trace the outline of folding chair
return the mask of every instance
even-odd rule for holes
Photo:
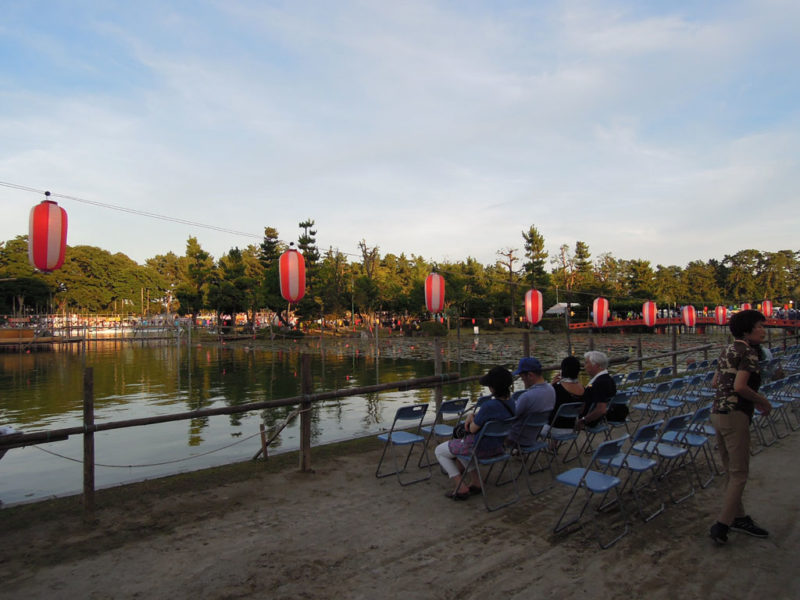
[[[579,450],[579,454],[592,454],[594,450],[592,442],[597,435],[603,434],[603,439],[607,440],[610,436],[611,427],[607,424],[605,412],[604,412],[594,425],[590,426],[588,424],[584,426],[584,441]],[[587,414],[591,413],[597,405],[593,404],[587,412]],[[610,400],[606,405],[606,413],[610,404]]]
[[[636,422],[639,422],[646,418],[646,422],[651,422],[659,417],[663,418],[669,410],[669,406],[659,400],[666,397],[669,393],[672,385],[668,382],[662,382],[653,387],[642,402],[634,404],[633,408],[639,411],[640,416]]]
[[[503,421],[489,421],[485,423],[478,433],[471,453],[464,463],[465,467],[459,480],[459,487],[472,466],[477,471],[484,503],[487,511],[491,512],[519,501],[520,497],[518,482],[516,476],[512,476],[514,491],[514,496],[504,502],[493,505],[489,505],[487,489],[494,466],[501,463],[505,464],[511,459],[511,455],[504,449],[496,455],[488,457],[480,457],[482,441],[493,438],[502,440],[506,438],[512,426],[515,419],[511,418]],[[490,466],[485,478],[481,471],[481,466]],[[499,481],[502,469],[495,481],[495,487],[502,485]]]
[[[511,445],[511,451],[512,457],[519,457],[521,464],[516,475],[503,481],[502,476],[509,463],[505,463],[497,479],[497,485],[505,485],[521,475],[525,476],[527,486],[530,494],[534,496],[552,487],[552,482],[535,491],[532,486],[531,475],[548,469],[554,478],[554,473],[550,456],[544,466],[539,465],[538,459],[543,453],[547,454],[548,446],[546,439],[537,439],[532,445],[520,445],[517,441]],[[551,411],[535,413],[529,413],[524,419],[520,436],[526,438],[525,432],[540,431],[547,424]]]
[[[647,522],[662,513],[665,507],[657,480],[657,469],[659,461],[650,455],[640,455],[633,452],[635,445],[647,445],[658,438],[663,421],[656,422],[644,425],[638,428],[631,437],[626,452],[622,455],[615,456],[605,463],[612,469],[615,476],[619,477],[621,471],[625,469],[629,474],[619,489],[621,495],[629,485],[638,512],[643,521]],[[659,504],[658,508],[649,514],[645,514],[642,492],[651,485]],[[642,476],[649,471],[650,477],[648,481],[640,483]],[[602,503],[601,509],[605,509],[615,502],[613,500]]]
[[[610,401],[606,415],[606,422],[610,429],[609,433],[607,437],[611,437],[615,428],[625,427],[626,433],[630,433],[628,422],[628,404],[630,397],[630,393],[622,391],[617,393]]]
[[[418,462],[420,468],[431,466],[433,464],[429,457],[428,450],[431,439],[437,440],[443,438],[448,438],[452,437],[454,425],[443,422],[446,420],[460,419],[468,401],[466,397],[442,402],[440,407],[436,414],[434,423],[422,426],[420,431],[423,435],[427,435],[423,447],[423,451]],[[426,464],[421,464],[424,458]]]
[[[554,432],[551,426],[546,436],[549,446],[553,453],[552,461],[556,457],[561,446],[565,443],[570,442],[562,461],[564,464],[577,457],[579,464],[583,465],[577,444],[578,434],[574,429],[563,433]],[[555,424],[560,418],[576,420],[585,405],[581,402],[562,404],[557,410],[553,420]],[[574,448],[575,456],[569,459],[570,453]]]
[[[679,442],[689,450],[689,462],[701,488],[706,489],[711,483],[718,470],[714,459],[710,437],[705,431],[704,426],[710,419],[712,404],[697,409],[692,416],[685,431],[671,431],[665,432],[662,439],[667,442]],[[704,481],[701,477],[697,461],[700,451],[704,456],[708,469],[708,476]]]
[[[419,443],[424,445],[426,440],[420,433],[422,422],[428,407],[428,403],[401,407],[397,411],[391,427],[388,432],[378,435],[378,439],[385,442],[376,472],[376,477],[381,478],[396,475],[401,485],[408,485],[431,478],[432,474],[431,465],[427,465],[427,475],[404,482],[400,475],[405,472],[415,444]],[[381,473],[381,467],[387,451],[391,445],[394,460],[395,470],[390,472]],[[399,446],[408,446],[408,452],[401,468],[400,466]],[[412,426],[410,432],[396,427],[403,424]]]
[[[653,456],[657,454],[659,458],[658,477],[665,482],[671,501],[675,504],[680,503],[693,496],[695,492],[691,474],[686,464],[689,456],[689,450],[682,445],[683,437],[687,431],[688,425],[693,415],[690,413],[671,417],[666,422],[657,441],[636,444],[634,450],[646,456]],[[673,492],[670,476],[676,471],[683,468],[687,476],[688,492],[680,497],[676,498]],[[670,432],[677,432],[670,442]]]
[[[629,436],[626,435],[617,439],[607,441],[599,445],[586,468],[573,468],[557,475],[556,481],[574,489],[554,528],[554,533],[559,533],[580,521],[591,502],[595,494],[602,494],[604,499],[613,489],[615,496],[615,500],[619,508],[620,515],[624,522],[623,531],[604,544],[598,521],[602,518],[599,514],[593,516],[592,521],[600,548],[606,549],[627,534],[629,530],[629,520],[619,492],[621,481],[618,477],[606,473],[607,468],[602,463],[607,462],[620,454],[622,447]],[[585,491],[585,501],[577,514],[567,519],[568,510],[581,489]]]

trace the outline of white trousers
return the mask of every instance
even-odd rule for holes
[[[449,444],[447,441],[439,444],[435,449],[435,455],[438,462],[447,473],[450,478],[461,476],[461,471],[456,461],[460,461],[462,466],[464,465],[465,461],[464,457],[457,456],[451,453],[449,449]],[[470,464],[470,466],[466,471],[470,471],[474,469],[474,465]]]

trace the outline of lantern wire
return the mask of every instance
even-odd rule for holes
[[[97,201],[90,200],[70,195],[54,193],[49,193],[49,198],[58,198],[136,215],[190,226],[212,230],[233,235],[263,240],[264,236],[248,232],[240,231],[181,218],[164,215],[160,214]],[[0,186],[43,195],[48,192],[44,190],[12,183],[0,181]],[[360,256],[352,253],[343,252],[337,249],[342,254],[348,256]]]
[[[202,223],[181,218],[168,216],[146,211],[86,199],[74,196],[54,193],[50,193],[50,198],[59,198],[108,209],[190,226],[207,229],[229,234],[263,240],[263,235],[240,231]],[[0,186],[13,189],[44,195],[46,191],[32,187],[1,181]],[[511,282],[505,279],[490,276],[485,279],[500,283],[509,284],[515,288],[527,285],[523,280]],[[597,293],[571,290],[563,290],[574,297],[595,297]],[[434,267],[437,271],[461,277],[470,277],[461,273],[454,273],[448,270],[442,265],[434,262]],[[605,294],[604,297],[616,300],[639,300],[626,295]],[[336,251],[343,255],[359,257],[362,255],[340,251],[337,247]],[[540,290],[554,289],[550,286],[540,286]],[[518,275],[523,271],[520,269],[514,273]]]

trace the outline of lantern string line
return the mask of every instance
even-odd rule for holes
[[[136,215],[207,229],[229,234],[263,240],[264,236],[256,234],[225,228],[219,226],[202,223],[181,218],[163,215],[156,213],[86,199],[70,195],[54,193],[50,193],[50,198],[58,198],[77,202]],[[0,186],[43,195],[46,191],[31,187],[0,181]],[[335,249],[340,253],[347,256],[359,256],[359,255],[345,252]]]

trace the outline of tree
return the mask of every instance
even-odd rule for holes
[[[194,324],[198,312],[206,306],[206,294],[213,277],[216,277],[214,261],[210,254],[203,250],[195,237],[188,237],[186,249],[187,269],[187,282],[178,286],[175,293],[180,305],[179,314],[192,314]]]
[[[508,291],[510,298],[510,314],[512,321],[515,319],[515,305],[514,301],[516,293],[516,275],[513,266],[519,259],[513,255],[518,249],[508,248],[497,252],[503,259],[497,263],[508,271]]]
[[[576,273],[575,287],[585,292],[594,291],[594,275],[593,266],[591,260],[591,255],[588,245],[581,241],[577,241],[575,247],[574,260],[574,269]]]
[[[727,269],[724,291],[727,298],[737,301],[752,301],[761,297],[758,291],[758,283],[756,278],[758,274],[758,266],[762,259],[760,251],[751,249],[740,251],[733,255],[725,255],[722,262]]]
[[[655,275],[648,260],[634,259],[624,262],[624,276],[626,280],[629,295],[638,300],[644,300],[655,297]]]
[[[617,260],[609,251],[601,254],[597,259],[594,270],[597,287],[597,293],[605,295],[622,295],[625,287],[622,277],[622,261]]]
[[[562,244],[559,249],[559,254],[551,258],[551,262],[554,266],[552,279],[557,288],[565,289],[571,299],[568,292],[571,292],[575,284],[577,276],[574,259],[567,244]]]
[[[316,268],[320,255],[319,251],[316,245],[316,230],[311,229],[315,223],[312,218],[297,224],[303,231],[298,239],[298,247],[304,257],[306,269],[306,295],[295,305],[295,311],[301,318],[317,316],[320,298],[316,290],[318,273]]]
[[[682,269],[674,265],[667,266],[657,265],[654,280],[654,284],[655,300],[659,303],[670,305],[676,305],[684,302],[687,297],[687,292],[682,275]]]
[[[699,261],[691,261],[682,272],[681,277],[683,300],[696,305],[716,304],[722,302],[722,296],[721,291],[716,283],[714,268],[712,265]]]
[[[545,266],[545,262],[548,257],[548,252],[544,250],[545,242],[544,238],[535,226],[531,225],[527,232],[523,231],[522,234],[524,242],[525,256],[526,261],[522,265],[531,287],[535,288],[538,285],[542,287],[547,287],[549,283],[549,275],[546,270]]]

